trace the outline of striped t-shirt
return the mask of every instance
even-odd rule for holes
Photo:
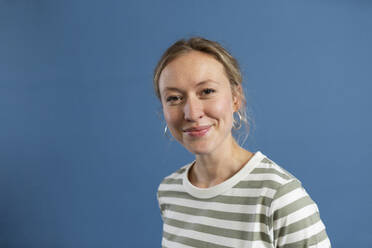
[[[326,233],[325,227],[320,218],[317,206],[312,200],[296,178],[273,162],[264,155],[258,151],[254,155],[241,170],[227,180],[215,186],[208,188],[198,188],[191,184],[187,175],[192,163],[186,165],[164,179],[159,186],[157,195],[163,221],[163,230],[162,247],[172,248],[195,247],[205,248],[248,247],[258,248],[263,247],[284,247],[293,248],[304,247],[329,248],[331,245]]]

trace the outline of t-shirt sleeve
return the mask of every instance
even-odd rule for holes
[[[160,187],[161,184],[160,184],[157,190],[156,197],[157,195],[157,198],[158,206],[160,210],[160,214],[163,221],[164,221],[163,214],[163,205],[161,203],[161,199],[159,195],[159,191]]]
[[[313,248],[327,248],[331,247],[323,222],[321,221],[318,208],[316,204],[310,197],[297,179],[293,179],[279,188],[274,197],[271,207],[273,230],[274,247],[281,248],[310,247]]]

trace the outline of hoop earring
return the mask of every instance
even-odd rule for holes
[[[233,129],[237,129],[236,130],[241,128],[242,124],[242,118],[240,113],[239,112],[239,111],[235,112],[234,111],[233,118]],[[235,121],[234,114],[237,113],[239,120],[237,121],[236,119]],[[235,124],[238,123],[238,125]]]
[[[164,129],[164,135],[168,135],[166,133],[168,128],[167,125],[166,125]]]
[[[164,134],[168,139],[172,141],[172,137],[167,133],[168,129],[167,124],[164,129]]]

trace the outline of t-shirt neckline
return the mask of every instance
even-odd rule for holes
[[[188,172],[195,160],[186,166],[186,170],[185,170],[182,178],[183,186],[187,193],[197,198],[206,199],[215,197],[230,189],[250,173],[254,168],[265,156],[258,150],[245,165],[234,175],[220,184],[207,188],[200,188],[195,186],[189,181],[188,176]]]

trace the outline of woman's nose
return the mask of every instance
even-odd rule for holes
[[[184,116],[185,120],[190,121],[195,121],[203,117],[203,107],[199,99],[189,98],[188,98],[184,106]]]

